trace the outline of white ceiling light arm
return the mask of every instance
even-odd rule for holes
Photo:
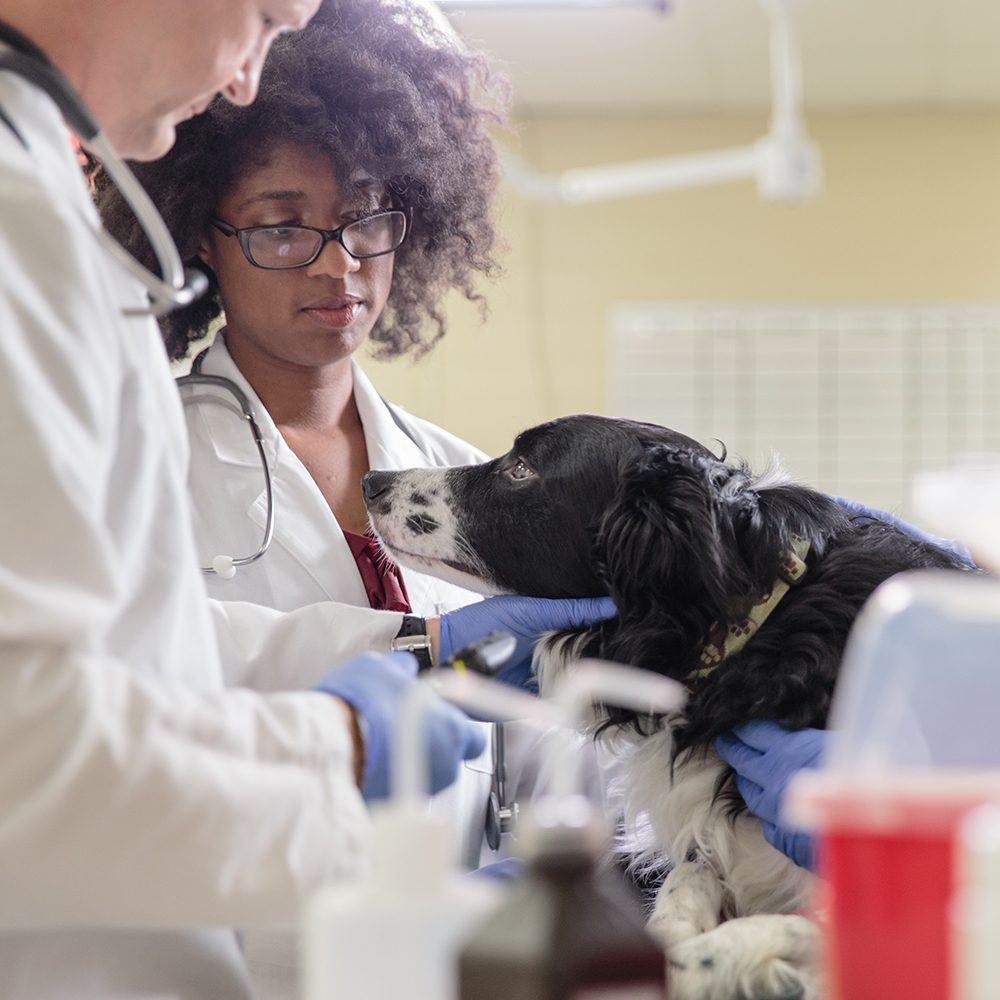
[[[818,151],[807,139],[802,104],[801,65],[789,9],[794,0],[759,0],[770,18],[770,43],[772,110],[769,133],[752,145],[702,153],[678,155],[602,167],[574,168],[557,175],[543,175],[512,153],[503,152],[504,171],[517,191],[532,200],[578,203],[655,193],[662,191],[716,184],[751,178],[756,180],[761,197],[776,200],[796,200],[814,196],[819,190],[820,166]]]
[[[769,134],[756,143],[759,159],[755,176],[761,196],[772,200],[797,200],[816,196],[819,190],[821,176],[819,151],[808,139],[804,114],[801,56],[792,21],[791,6],[797,0],[759,0],[770,18],[770,50],[772,109]]]

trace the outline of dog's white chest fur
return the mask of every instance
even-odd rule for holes
[[[667,947],[672,997],[676,1000],[766,1000],[793,997],[809,1000],[819,995],[817,931],[815,924],[794,912],[809,905],[814,878],[766,842],[758,819],[746,812],[731,817],[715,793],[727,767],[712,750],[683,755],[672,768],[673,725],[668,721],[652,736],[614,739],[613,748],[620,761],[612,796],[624,811],[627,840],[638,852],[640,864],[668,861],[672,867],[658,893],[648,930]],[[550,691],[557,674],[574,658],[574,639],[566,638],[539,644],[534,664],[542,692]]]
[[[813,877],[767,843],[762,834],[759,821],[749,813],[727,816],[724,802],[716,801],[715,793],[727,767],[713,751],[682,756],[671,773],[672,732],[669,723],[661,731],[638,741],[628,752],[623,762],[623,802],[629,827],[647,830],[655,842],[643,845],[645,852],[658,851],[676,866],[691,860],[711,869],[723,886],[722,915],[743,916],[759,913],[788,913],[807,904]]]

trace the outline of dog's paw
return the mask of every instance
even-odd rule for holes
[[[668,951],[668,973],[671,1000],[820,1000],[820,985],[818,962],[818,926],[805,918],[793,915],[758,915],[731,920],[708,932],[680,943]]]
[[[684,941],[703,934],[718,924],[722,900],[722,884],[709,866],[693,862],[684,862],[673,869],[659,890],[654,910],[647,925],[648,932],[668,950]]]

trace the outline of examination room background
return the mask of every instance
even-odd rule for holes
[[[584,411],[630,415],[610,357],[616,311],[637,305],[768,306],[995,307],[1000,301],[1000,103],[988,88],[969,86],[967,97],[942,96],[933,79],[916,95],[893,79],[892,52],[886,54],[884,89],[859,100],[852,52],[842,52],[843,98],[838,101],[835,81],[824,80],[821,107],[810,103],[809,47],[805,47],[804,70],[808,132],[822,154],[823,187],[817,198],[797,203],[763,202],[751,181],[576,205],[531,202],[507,183],[503,195],[503,232],[508,245],[505,274],[482,288],[490,296],[490,316],[481,325],[475,307],[458,300],[449,305],[449,334],[419,365],[362,361],[384,395],[498,455],[507,450],[517,430],[561,414]],[[515,127],[502,140],[538,170],[547,171],[749,144],[767,129],[768,104],[732,111],[732,101],[700,102],[695,113],[671,102],[594,99],[591,106],[545,98],[545,87],[535,80],[533,101],[518,96],[519,66],[512,63]],[[929,458],[939,465],[946,455],[917,456],[888,480],[872,468],[836,476],[814,440],[781,455],[793,476],[907,513],[908,475]],[[887,398],[875,379],[848,402],[863,429],[839,443],[842,454],[873,454]],[[942,451],[962,452],[991,446],[991,439],[942,431]],[[794,407],[783,410],[779,392],[773,400],[756,399],[757,409],[773,407],[772,424],[795,420]],[[983,357],[958,358],[974,376],[996,384]],[[739,451],[728,427],[676,427],[697,436],[718,435]],[[927,399],[921,434],[947,420]],[[939,373],[961,397],[966,372]],[[757,38],[763,63],[752,70],[766,80],[766,46]],[[586,18],[586,10],[561,16]],[[751,454],[756,465],[768,456]]]

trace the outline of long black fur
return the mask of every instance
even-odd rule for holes
[[[618,618],[583,631],[583,654],[625,663],[678,679],[692,687],[684,725],[676,731],[675,754],[704,745],[733,726],[757,719],[773,719],[792,729],[825,726],[847,634],[863,603],[882,582],[901,571],[920,568],[965,568],[953,554],[908,536],[887,522],[850,516],[830,497],[788,481],[754,477],[745,466],[725,463],[684,435],[652,425],[592,416],[577,416],[554,421],[521,434],[510,454],[478,468],[455,470],[448,482],[458,501],[465,538],[504,590],[553,597],[609,593],[619,609]],[[693,676],[713,624],[738,621],[773,584],[794,534],[809,539],[808,572],[787,594],[747,645],[702,679]],[[608,707],[609,723],[643,728],[645,720],[631,712]],[[504,473],[521,460],[535,475],[516,482]]]

